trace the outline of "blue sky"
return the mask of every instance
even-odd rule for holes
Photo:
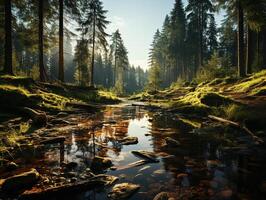
[[[166,14],[169,14],[172,9],[174,4],[174,0],[102,0],[104,4],[104,8],[109,11],[107,15],[108,20],[112,22],[108,27],[108,31],[109,33],[113,32],[117,29],[119,29],[121,33],[126,46],[129,52],[129,59],[130,63],[136,66],[140,65],[142,68],[147,69],[148,57],[149,48],[156,30],[161,27],[165,18]],[[185,0],[184,2],[185,6],[188,2]]]

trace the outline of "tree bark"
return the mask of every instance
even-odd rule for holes
[[[239,0],[238,0],[237,4],[238,16],[238,74],[240,77],[244,77],[246,75],[245,71],[244,60],[244,18],[243,9]]]
[[[96,17],[95,19],[96,12],[96,8],[94,8],[94,12],[93,23],[93,39],[92,37],[93,41],[92,54],[91,73],[90,82],[90,86],[93,86],[94,84],[94,65],[95,61],[94,63],[95,57],[95,44],[96,28]]]
[[[11,4],[11,0],[5,0],[5,48],[5,60],[4,69],[4,73],[8,74],[13,75],[12,58],[12,15]]]
[[[252,54],[253,40],[252,29],[251,31],[250,27],[248,27],[247,32],[247,46],[246,61],[246,72],[247,74],[251,74],[252,72],[252,67],[251,69],[252,63]]]
[[[61,82],[64,82],[64,2],[65,1],[61,0],[59,2],[59,68],[58,73],[59,71],[58,78]]]
[[[39,14],[39,37],[38,35],[39,39],[39,73],[40,73],[39,75],[40,81],[44,82],[45,80],[45,73],[43,57],[43,1],[41,0],[39,0],[39,6],[38,4]]]
[[[266,28],[264,28],[263,33],[263,56],[262,54],[263,60],[263,64],[262,68],[265,69],[266,69]]]

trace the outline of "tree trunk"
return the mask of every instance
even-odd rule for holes
[[[39,39],[39,74],[40,72],[39,77],[41,82],[45,81],[45,73],[43,57],[43,1],[41,0],[39,0],[39,6],[38,4],[39,10],[39,37],[38,35]]]
[[[94,7],[94,11],[93,24],[93,39],[92,37],[93,41],[92,54],[91,73],[90,82],[90,86],[93,86],[94,84],[94,68],[95,52],[95,43],[96,27],[96,16],[95,18],[96,13],[96,9]]]
[[[266,27],[263,31],[263,56],[262,54],[263,60],[263,64],[262,68],[265,69],[266,69]]]
[[[244,77],[246,75],[245,71],[244,60],[244,20],[243,9],[239,0],[238,0],[237,4],[238,8],[237,7],[238,11],[238,74],[240,77]]]
[[[12,17],[11,4],[11,0],[5,0],[5,48],[5,60],[4,69],[4,73],[8,74],[13,75],[12,58]]]
[[[252,54],[253,40],[252,29],[251,31],[250,27],[248,27],[247,34],[247,46],[246,61],[246,72],[247,74],[251,74],[252,72],[252,67],[251,69],[252,63]]]
[[[59,70],[58,79],[62,82],[64,82],[64,21],[63,23],[64,17],[64,11],[63,7],[64,5],[63,0],[60,0],[59,3]]]

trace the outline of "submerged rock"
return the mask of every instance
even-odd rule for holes
[[[127,198],[134,194],[140,187],[140,185],[133,184],[129,183],[122,183],[120,184],[116,184],[109,193],[108,196],[110,198],[113,200],[118,200]]]
[[[153,199],[154,200],[168,200],[169,198],[169,194],[166,192],[160,192],[162,193],[158,193]]]
[[[150,162],[155,162],[155,163],[159,162],[155,153],[142,150],[138,151],[132,151],[133,154],[145,159],[146,160]]]
[[[95,156],[92,161],[91,165],[91,169],[96,170],[94,171],[99,171],[104,170],[112,166],[112,162],[109,158],[103,157]]]
[[[137,144],[138,142],[138,138],[136,137],[126,137],[118,141],[120,142],[120,143],[124,145],[128,145]]]
[[[92,178],[91,179],[91,180],[95,180],[104,182],[104,185],[107,186],[111,185],[118,180],[118,177],[104,174],[100,174],[98,175],[97,175]]]
[[[26,189],[31,187],[39,180],[40,176],[36,169],[32,169],[31,171],[25,172],[8,178],[3,181],[2,187],[2,191],[8,193],[12,192],[16,192],[23,189]]]

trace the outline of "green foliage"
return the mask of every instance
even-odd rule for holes
[[[216,78],[223,78],[227,76],[231,76],[235,74],[230,68],[225,68],[225,66],[222,66],[222,59],[219,57],[217,52],[215,52],[212,56],[210,60],[201,68],[197,74],[196,80],[199,82],[210,81]]]
[[[149,76],[148,87],[149,90],[155,90],[155,91],[159,89],[161,81],[160,76],[160,69],[158,65],[154,65],[156,66],[152,66],[149,72]]]

